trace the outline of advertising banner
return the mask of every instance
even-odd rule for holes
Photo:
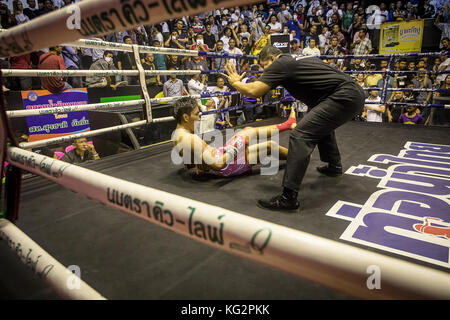
[[[26,117],[29,135],[29,142],[58,137],[66,135],[84,132],[90,130],[88,115],[88,111],[75,111],[77,112],[60,113]],[[25,109],[42,109],[54,107],[61,107],[88,104],[88,96],[86,87],[78,89],[69,89],[59,94],[55,95],[46,90],[34,90],[21,92],[23,104]]]
[[[400,21],[385,23],[381,24],[380,34],[379,53],[382,54],[408,53],[415,52],[421,52],[422,43],[424,28],[424,20],[415,20],[407,22],[405,21]]]

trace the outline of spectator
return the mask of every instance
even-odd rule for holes
[[[315,46],[316,42],[314,38],[310,38],[307,47],[303,49],[302,53],[303,55],[314,56],[320,56],[320,50]]]
[[[182,44],[182,47],[186,47],[185,46],[188,41],[188,37],[187,34],[184,30],[184,24],[183,20],[180,19],[176,21],[175,30],[172,30],[177,33],[176,36],[178,37],[176,37],[179,43]],[[172,36],[173,38],[173,34],[172,32]],[[166,47],[168,47],[167,44]]]
[[[446,51],[450,51],[450,39],[446,37],[445,37],[441,39],[441,49],[443,53],[448,52]]]
[[[450,57],[445,56],[441,56],[440,59],[441,62],[438,67],[438,71],[450,71]],[[439,87],[443,81],[444,81],[447,74],[441,73],[436,76],[436,83]]]
[[[73,143],[74,149],[73,149],[66,153],[64,155],[60,160],[63,161],[74,164],[81,163],[90,160],[96,160],[100,159],[99,155],[96,151],[93,144],[89,144],[86,138],[77,138],[79,139],[74,139]]]
[[[309,41],[311,38],[315,40],[315,44],[318,44],[319,42],[319,38],[317,32],[317,27],[314,25],[313,24],[310,28],[310,32],[305,35],[304,42],[302,40],[301,45],[301,47],[305,48],[308,47],[309,43]]]
[[[393,15],[394,21],[398,21],[405,20],[407,16],[407,14],[406,10],[404,10],[403,6],[402,1],[397,1],[395,6],[395,10],[393,11]]]
[[[62,50],[62,46],[57,46],[55,47],[50,47],[48,52],[41,55],[39,59],[38,69],[51,70],[67,70],[63,60],[61,56]],[[67,89],[72,88],[68,83],[58,76],[59,77],[45,77],[41,78],[41,85],[42,89],[47,90],[54,94],[59,93]]]
[[[444,17],[444,11],[441,9],[435,19],[435,23],[434,23],[437,28],[441,30],[441,42],[440,49],[444,49],[442,45],[442,40],[445,38],[450,38],[450,23],[443,21],[442,21]]]
[[[348,33],[350,27],[353,22],[354,16],[352,5],[352,3],[351,2],[347,2],[346,9],[343,13],[342,26],[342,32],[346,34]]]
[[[388,120],[390,122],[398,122],[398,120],[400,116],[403,112],[403,108],[399,105],[394,105],[390,104],[391,102],[400,103],[405,103],[404,94],[402,91],[395,91],[391,96],[388,101],[388,110],[387,108]]]
[[[297,41],[293,40],[292,40],[290,44],[291,44],[291,54],[294,54],[299,55],[303,52],[302,51],[299,46],[299,43]]]
[[[282,25],[284,24],[288,21],[292,19],[292,16],[288,9],[288,8],[285,3],[282,3],[280,12],[277,15],[278,20]]]
[[[331,36],[337,36],[338,38],[339,43],[341,43],[345,38],[345,37],[341,31],[340,33],[340,29],[339,25],[336,24],[332,26],[332,31],[330,35]]]
[[[353,60],[353,64],[351,64],[350,69],[352,71],[364,71],[365,69],[365,68],[362,64],[362,60],[358,58],[357,58]],[[353,75],[354,77],[356,76],[354,75]]]
[[[251,53],[251,43],[249,43],[248,39],[244,37],[241,42],[241,47],[239,48],[244,55],[250,55]],[[252,64],[252,59],[250,58],[245,58],[240,60],[241,62],[241,68],[245,66],[247,66],[247,67]]]
[[[209,132],[214,130],[217,118],[217,113],[211,113],[209,114],[202,114],[200,117],[199,134],[201,134]],[[223,102],[224,100],[217,97],[213,97],[213,98],[208,99],[204,106],[202,104],[201,108],[201,112],[209,111],[221,108],[223,107]]]
[[[36,0],[27,0],[28,8],[25,8],[23,11],[24,14],[31,20],[35,18],[39,15],[36,3]]]
[[[158,70],[167,70],[166,63],[166,59],[165,55],[161,54],[154,53],[154,63],[157,71]],[[161,47],[162,44],[163,43],[158,40],[154,40],[153,42],[153,46],[157,47]],[[166,75],[160,75],[160,80],[162,84],[167,81],[167,79]]]
[[[359,38],[351,44],[351,49],[353,54],[357,55],[361,55],[370,54],[372,50],[372,46],[371,41],[367,38],[366,37],[366,30],[360,28],[359,33]]]
[[[394,84],[396,88],[405,88],[406,86],[406,82],[408,78],[408,74],[396,73],[394,77],[394,82],[396,82],[396,84]],[[404,58],[403,58],[399,60],[398,66],[396,69],[394,65],[394,68],[398,71],[407,71],[407,60]]]
[[[238,38],[242,46],[242,40],[243,38],[247,38],[248,42],[251,44],[253,44],[254,36],[254,31],[252,28],[251,32],[248,32],[248,28],[246,24],[244,24],[240,26],[240,31],[238,34]]]
[[[355,80],[361,87],[365,87],[365,75],[362,73],[358,73],[357,75],[356,73]]]
[[[369,93],[369,97],[364,101],[366,102],[362,116],[362,117],[366,119],[367,122],[382,122],[383,116],[384,112],[385,114],[386,109],[385,105],[381,105],[381,99],[378,95],[378,90],[370,90]]]
[[[81,54],[82,52],[81,60],[81,64],[83,69],[89,69],[92,63],[104,57],[104,50],[100,49],[88,48],[81,48]],[[89,40],[102,41],[104,40],[101,38],[90,37]]]
[[[182,80],[181,79],[177,79],[177,75],[170,75],[170,79],[165,82],[163,86],[163,91],[164,97],[172,97],[176,96],[189,95],[185,88]],[[177,70],[173,67],[168,69],[170,70]]]
[[[366,77],[365,82],[365,86],[368,87],[375,87],[377,86],[379,81],[383,79],[383,75],[381,73],[378,73],[374,74],[368,74]],[[369,67],[369,71],[376,71],[377,67],[376,64],[372,63]]]
[[[44,0],[43,2],[43,6],[40,12],[39,11],[39,15],[41,15],[49,13],[55,10],[54,6],[51,0]]]
[[[193,19],[192,27],[194,32],[197,34],[203,33],[205,30],[205,28],[203,24],[200,20],[198,15],[195,15]]]
[[[80,70],[81,68],[81,60],[79,56],[78,55],[79,48],[69,46],[65,46],[63,47],[62,48],[62,56],[64,60],[65,65],[68,70]],[[82,82],[82,77],[69,77],[68,80],[70,84],[73,88],[81,88],[83,87]]]
[[[261,36],[256,42],[252,50],[252,54],[254,55],[258,55],[265,46],[271,43],[270,40],[271,37],[270,32],[270,26],[268,25],[266,25],[264,29],[264,33]]]
[[[144,59],[142,59],[142,65],[145,71],[146,70],[157,70],[154,61],[154,54],[152,53],[146,53]],[[162,86],[163,84],[160,78],[160,74],[155,76],[147,76],[145,77],[146,85],[148,86],[155,85]]]
[[[30,18],[26,15],[23,12],[23,5],[21,1],[19,0],[14,0],[13,3],[13,7],[15,19],[17,23],[17,25],[22,24],[30,20]]]
[[[211,69],[214,70],[224,70],[226,63],[227,63],[227,59],[223,57],[212,58]],[[216,44],[216,50],[215,52],[219,54],[223,54],[225,53],[223,41],[221,40],[219,40]]]
[[[190,95],[199,95],[206,91],[207,85],[206,81],[207,79],[206,74],[201,74],[203,75],[198,74],[194,74],[190,80],[189,81],[187,87],[188,87],[188,91]],[[200,80],[201,77],[201,82]]]
[[[291,19],[289,19],[286,23],[287,27],[288,27],[290,32],[292,32],[292,30],[295,30],[296,34],[296,38],[300,41],[300,36],[302,31],[304,27],[303,22],[299,17],[297,13],[294,13],[294,14]]]
[[[155,41],[158,41],[161,46],[164,42],[164,37],[162,33],[162,26],[159,24],[158,24],[154,26],[152,30],[153,34],[152,33],[153,40],[153,44],[151,45],[155,46]]]
[[[329,42],[330,32],[328,32],[328,27],[324,26],[322,29],[322,33],[319,36],[319,49],[323,55],[324,51],[325,53],[325,48],[328,46]]]
[[[188,41],[185,43],[185,47],[188,48],[191,46],[196,44],[196,40],[195,42],[196,35],[193,28],[191,27],[188,28],[187,37]]]
[[[236,43],[234,39],[230,39],[229,42],[229,48],[224,50],[227,52],[227,53],[235,55],[242,55],[243,53],[240,49],[236,47]],[[229,63],[233,64],[236,66],[237,64],[236,59],[229,59]]]
[[[321,33],[321,30],[322,26],[326,24],[324,19],[323,19],[321,15],[317,14],[317,9],[318,8],[314,7],[311,9],[311,13],[310,15],[308,14],[306,23],[305,28],[310,28],[313,26],[315,26],[317,31],[318,29]]]
[[[446,74],[445,80],[443,81],[439,87],[439,89],[450,89],[450,74]],[[450,96],[450,92],[445,92],[447,91],[437,92],[439,91],[435,92],[434,93],[434,97],[446,97]]]
[[[413,6],[411,2],[412,1],[408,1],[405,6],[406,19],[407,21],[412,20],[417,18],[417,7]]]
[[[339,53],[343,51],[341,46],[339,46],[338,36],[331,36],[330,44],[326,48],[325,54],[328,55],[332,55],[336,56],[340,54]]]
[[[277,17],[274,15],[273,14],[270,18],[270,23],[267,24],[271,27],[270,32],[270,34],[277,34],[282,32],[282,26],[280,22],[278,22]]]
[[[300,46],[300,38],[297,34],[295,30],[291,30],[289,37],[289,41],[294,41],[298,43]]]
[[[219,76],[216,81],[216,85],[212,90],[213,93],[221,92],[222,93],[228,92],[231,90],[225,85],[225,81],[223,77]],[[224,101],[225,99],[224,106],[225,108],[231,105],[231,96],[224,96]]]
[[[225,28],[223,36],[219,39],[223,42],[223,46],[224,50],[228,50],[229,46],[229,41],[233,35],[232,34],[234,31],[235,30],[228,27],[226,28]]]
[[[164,47],[179,49],[185,49],[185,46],[179,40],[179,36],[176,30],[175,30],[171,32],[170,36],[169,36],[164,44]],[[186,37],[185,41],[186,43],[187,41],[187,37]]]
[[[432,89],[433,85],[432,81],[428,78],[428,74],[424,73],[423,72],[427,70],[424,68],[417,70],[422,72],[417,73],[417,78],[413,79],[412,82],[414,86],[414,88],[419,89]],[[429,104],[431,101],[432,96],[432,92],[420,92],[417,96],[416,98],[416,102],[422,104]],[[421,111],[423,114],[424,119],[426,119],[429,114],[430,110],[428,107]]]
[[[331,30],[335,25],[340,26],[341,24],[341,23],[339,19],[337,14],[333,14],[331,17],[331,18],[327,24],[326,24]]]
[[[194,56],[189,59],[186,56],[185,66],[184,70],[200,70],[205,71],[209,70],[207,62],[205,60],[201,60],[200,57],[196,56]]]
[[[422,7],[420,8],[419,9],[419,15],[421,19],[426,19],[433,18],[435,15],[435,7],[429,3],[432,1],[428,0],[425,0],[425,1]]]
[[[139,45],[149,45],[149,38],[147,32],[143,26],[139,26],[134,29],[134,32],[136,36],[136,43]],[[162,34],[160,34],[161,36],[162,38]]]
[[[103,76],[94,75],[86,77],[86,83],[89,88],[100,88],[111,87],[114,91],[117,87],[126,85],[126,82],[118,82],[117,84],[113,84],[110,76]],[[113,53],[110,51],[104,51],[104,57],[95,61],[90,67],[90,70],[113,70]]]
[[[416,125],[414,124],[423,124],[423,119],[422,115],[418,111],[416,107],[412,106],[405,106],[406,112],[402,113],[400,116],[398,120],[399,123]]]
[[[126,52],[122,51],[118,53],[118,58],[117,56],[118,61],[118,65],[117,65],[119,70],[136,70],[137,68],[134,61],[134,57],[132,52]],[[129,84],[127,85],[134,85],[138,84],[138,81],[137,77],[131,76],[123,76],[124,80]],[[131,45],[133,44],[132,40],[130,36],[125,36],[124,39],[124,43],[127,44]]]
[[[167,55],[167,60],[166,65],[168,70],[169,70],[173,68],[176,70],[180,70],[184,69],[183,66],[183,62],[185,62],[181,60],[179,56],[175,55]]]
[[[395,9],[395,4],[396,3],[392,2],[389,4],[388,15],[387,22],[390,22],[395,21],[394,14],[393,16]]]
[[[404,101],[408,103],[417,103],[416,98],[418,94],[416,92],[410,91],[405,91],[403,95],[404,97]],[[406,87],[408,89],[412,89],[414,88],[414,84],[412,82],[408,81],[407,80]]]
[[[31,69],[32,67],[31,58],[30,54],[25,54],[25,55],[10,57],[10,69]],[[10,79],[10,89],[18,91],[22,90],[24,91],[32,89],[32,77],[15,77]]]
[[[209,23],[207,23],[205,29],[205,33],[203,33],[203,40],[204,42],[208,47],[211,51],[214,51],[216,46],[216,35],[212,33],[212,25]]]
[[[194,50],[206,52],[210,52],[210,49],[208,45],[204,43],[204,35],[202,34],[197,34],[195,38],[195,44],[194,44],[190,46],[190,50]],[[206,57],[202,56],[203,57],[198,57],[200,61],[201,60],[206,61]]]

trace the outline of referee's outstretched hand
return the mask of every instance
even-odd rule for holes
[[[228,75],[222,73],[220,74],[227,78],[230,85],[234,85],[232,84],[236,82],[241,82],[241,80],[245,77],[245,73],[244,73],[241,75],[237,72],[236,67],[235,65],[229,62],[226,63],[225,69],[228,74]]]

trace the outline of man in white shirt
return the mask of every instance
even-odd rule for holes
[[[274,15],[272,15],[270,19],[270,23],[267,24],[271,27],[270,32],[270,34],[275,34],[282,33],[282,27],[281,23],[278,22],[276,16]]]
[[[384,113],[386,110],[385,105],[377,104],[377,103],[381,102],[381,98],[378,95],[378,90],[370,90],[369,92],[369,96],[365,101],[366,103],[369,102],[373,102],[365,105],[362,116],[364,119],[365,117],[367,122],[382,122],[382,117]],[[375,104],[372,103],[375,102]]]
[[[188,87],[188,91],[190,95],[199,95],[206,90],[207,85],[206,84],[206,78],[207,80],[206,74],[201,75],[199,74],[195,74],[189,81],[187,87]],[[200,75],[201,77],[201,82],[200,79]]]
[[[224,49],[227,53],[234,54],[238,54],[243,55],[242,51],[238,48],[236,47],[236,43],[234,39],[233,38],[229,40],[229,47],[228,49],[224,48]],[[229,59],[228,61],[236,66],[236,59]]]
[[[215,130],[215,124],[217,120],[218,114],[216,113],[211,113],[209,114],[201,115],[200,119],[199,132],[197,133],[201,134],[209,132]],[[209,99],[208,99],[206,103],[204,103],[206,104],[201,106],[201,112],[204,112],[218,109],[223,107],[224,103],[223,97],[217,98],[219,97],[213,97]]]
[[[314,38],[310,38],[309,41],[308,45],[307,47],[303,49],[302,53],[303,55],[314,56],[320,56],[320,51],[316,46],[316,42]]]

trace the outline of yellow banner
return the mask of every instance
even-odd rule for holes
[[[414,20],[409,22],[401,21],[382,23],[380,31],[380,48],[379,53],[382,54],[407,53],[412,52],[421,52],[422,43],[424,27],[424,20]]]

